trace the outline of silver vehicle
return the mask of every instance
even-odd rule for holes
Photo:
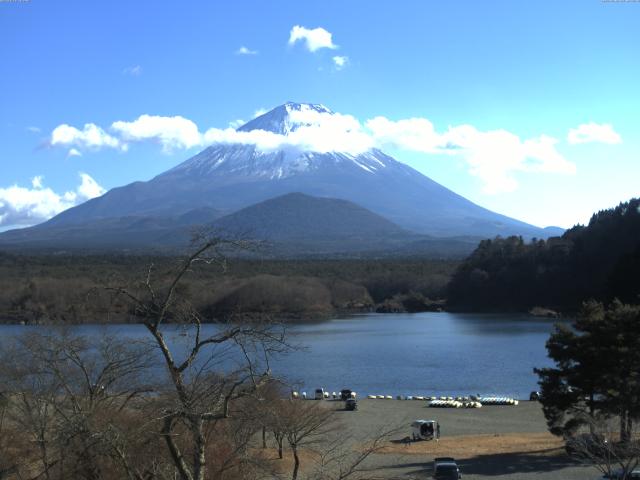
[[[439,430],[439,423],[435,420],[427,420],[422,419],[414,421],[411,425],[412,431],[412,440],[432,440],[438,438]]]

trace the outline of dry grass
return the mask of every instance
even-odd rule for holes
[[[387,446],[379,453],[394,454],[415,454],[433,456],[451,456],[457,459],[467,459],[483,455],[493,455],[525,452],[534,455],[556,455],[562,452],[563,445],[562,440],[548,433],[510,433],[506,434],[465,435],[442,438],[438,441],[423,441],[406,443],[392,443]]]
[[[290,474],[293,469],[294,459],[290,448],[285,446],[283,453],[283,459],[279,459],[277,449],[270,447],[266,449],[256,448],[251,448],[251,455],[269,464],[274,472],[281,474]],[[301,472],[308,471],[318,461],[319,456],[316,452],[306,449],[299,449],[298,453],[300,460]]]

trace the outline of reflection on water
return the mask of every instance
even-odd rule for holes
[[[528,397],[529,391],[537,389],[533,368],[550,365],[544,346],[555,321],[519,315],[431,313],[416,314],[379,314],[359,315],[320,323],[292,325],[287,328],[293,342],[306,348],[273,360],[272,367],[274,374],[284,377],[310,391],[320,386],[333,391],[348,387],[362,394],[416,395],[443,394],[452,395],[478,393]],[[104,332],[121,335],[133,341],[148,338],[145,328],[139,325],[123,325],[109,326],[82,325],[71,328],[84,335],[98,335]],[[41,327],[0,326],[3,339],[30,328],[51,328]],[[178,335],[182,328],[174,326],[173,344],[179,349],[186,349],[185,338]],[[204,330],[217,328],[209,324]]]

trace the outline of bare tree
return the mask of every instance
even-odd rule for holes
[[[9,404],[9,400],[7,396],[4,392],[0,392],[0,480],[3,480],[13,474],[17,471],[17,466],[12,457],[10,450],[9,439],[11,435],[6,426],[7,411]]]
[[[245,248],[247,243],[215,237],[205,239],[196,250],[181,263],[165,282],[155,280],[152,265],[139,289],[112,286],[109,290],[128,300],[135,316],[141,319],[160,353],[168,378],[168,388],[161,392],[162,408],[160,415],[162,422],[161,432],[180,479],[185,480],[204,480],[207,475],[207,447],[209,443],[208,432],[218,423],[229,419],[233,413],[232,404],[240,399],[251,396],[270,379],[269,357],[287,349],[283,330],[267,324],[229,325],[203,325],[204,319],[180,292],[181,281],[199,264],[226,266],[225,253],[231,248]],[[182,324],[182,347],[177,347],[168,336],[172,329],[167,326],[168,322]]]
[[[367,460],[373,455],[384,449],[391,437],[401,431],[403,427],[383,427],[363,441],[355,438],[340,431],[334,432],[334,436],[325,442],[325,448],[319,452],[313,471],[308,477],[312,480],[340,480],[370,478],[370,472],[366,465]]]
[[[279,459],[283,459],[283,449],[285,437],[285,413],[282,406],[287,396],[286,389],[283,384],[276,380],[268,383],[261,388],[258,400],[255,404],[255,410],[261,426],[262,448],[264,449],[268,448],[267,441],[267,433],[271,434],[276,443]]]
[[[602,416],[598,417],[590,416],[584,419],[585,428],[588,428],[588,432],[580,432],[567,439],[566,445],[567,453],[574,459],[586,465],[592,466],[602,473],[606,478],[626,478],[640,463],[640,430],[636,429],[628,431],[628,437],[621,441],[619,431],[617,427],[619,419],[611,417]]]
[[[330,432],[334,430],[336,425],[333,416],[334,412],[318,403],[292,400],[282,400],[278,413],[280,418],[282,431],[292,452],[294,459],[293,469],[291,479],[297,480],[301,464],[300,455],[300,449],[305,448],[312,450],[325,442]]]
[[[123,423],[119,421],[136,399],[146,391],[143,380],[147,368],[148,350],[137,345],[124,345],[118,338],[102,336],[96,344],[84,337],[72,335],[64,331],[45,334],[32,332],[16,338],[12,348],[5,348],[1,361],[1,380],[9,391],[8,416],[19,435],[30,439],[35,452],[23,446],[21,456],[31,477],[48,479],[73,477],[90,480],[105,478],[101,468],[105,462],[114,462],[122,466],[130,479],[138,478],[129,467],[128,459],[119,448]]]

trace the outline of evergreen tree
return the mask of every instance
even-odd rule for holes
[[[637,273],[640,266],[640,197],[621,204],[615,208],[593,214],[588,226],[576,226],[565,232],[562,237],[553,237],[546,240],[533,240],[527,244],[520,236],[481,241],[476,249],[458,268],[448,286],[447,293],[448,304],[453,307],[474,310],[510,310],[525,311],[537,306],[568,311],[578,311],[582,302],[589,299],[609,302],[618,297],[626,302],[636,302],[640,294],[640,277]]]
[[[534,369],[540,378],[543,409],[550,431],[558,435],[570,435],[583,425],[591,425],[593,418],[600,416],[620,418],[620,441],[625,442],[630,440],[633,424],[640,416],[640,306],[624,305],[616,299],[607,310],[601,303],[592,302],[586,303],[581,314],[571,327],[558,326],[547,342],[548,355],[556,364],[555,368]]]

